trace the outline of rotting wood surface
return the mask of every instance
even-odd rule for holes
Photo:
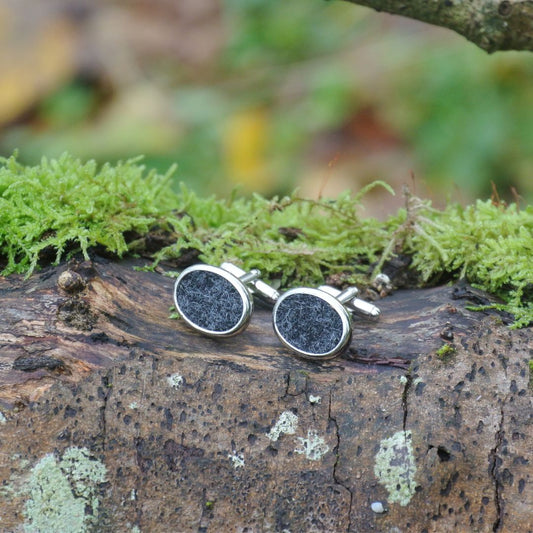
[[[157,273],[134,271],[135,261],[113,262],[98,258],[92,263],[70,264],[70,278],[57,280],[68,265],[46,269],[25,280],[19,277],[0,278],[0,496],[1,532],[53,530],[54,520],[71,524],[71,531],[232,532],[360,532],[533,531],[532,402],[528,365],[533,353],[532,330],[510,331],[499,319],[466,310],[467,301],[452,299],[453,287],[398,291],[378,302],[384,314],[378,323],[356,321],[350,351],[342,358],[321,364],[299,360],[282,347],[274,335],[268,309],[257,309],[248,330],[236,337],[216,341],[191,332],[181,321],[169,319],[173,280]],[[59,489],[47,492],[45,471],[50,465],[67,491],[68,501],[61,500]],[[82,473],[87,465],[106,469],[106,482]],[[447,342],[456,348],[444,361],[435,354]],[[83,516],[71,516],[73,505],[82,502]],[[371,504],[382,503],[384,513],[373,512]],[[75,453],[88,464],[67,461]]]

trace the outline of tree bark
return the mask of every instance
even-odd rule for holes
[[[463,297],[480,298],[467,288],[439,287],[421,290],[400,290],[378,302],[384,314],[378,323],[355,322],[351,349],[341,358],[320,364],[299,360],[284,349],[274,336],[268,309],[257,309],[246,332],[222,341],[202,337],[169,317],[173,280],[158,273],[133,270],[141,261],[112,262],[97,258],[93,262],[67,265],[46,269],[25,280],[15,276],[0,279],[0,509],[0,531],[90,531],[195,532],[246,531],[262,532],[473,531],[533,531],[532,402],[528,365],[533,348],[532,330],[510,331],[498,317],[469,311]]]
[[[468,1],[458,0],[348,0],[353,3],[373,8],[377,11],[382,11],[415,19],[432,24],[452,29],[480,47],[490,53],[500,50],[533,50],[533,0],[472,0]]]

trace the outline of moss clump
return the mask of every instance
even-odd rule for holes
[[[356,195],[346,193],[335,199],[308,200],[296,196],[268,199],[255,195],[250,198],[232,196],[227,199],[201,198],[183,186],[178,194],[171,191],[170,175],[145,174],[145,169],[134,160],[114,166],[106,165],[99,169],[94,162],[84,163],[66,155],[57,160],[45,160],[36,167],[23,167],[14,158],[0,159],[0,262],[5,261],[4,273],[19,272],[30,273],[43,258],[43,252],[53,252],[55,263],[80,249],[86,258],[90,247],[97,246],[119,255],[128,251],[150,254],[156,262],[178,260],[182,265],[185,257],[213,264],[231,261],[248,268],[260,267],[266,279],[277,277],[282,287],[293,285],[317,285],[333,274],[343,283],[365,283],[372,272],[377,273],[394,255],[404,254],[412,258],[411,268],[417,273],[420,285],[461,278],[500,297],[503,303],[490,306],[513,313],[516,328],[533,323],[533,206],[521,210],[514,204],[507,206],[498,202],[480,201],[466,208],[452,203],[442,211],[434,210],[429,203],[406,194],[406,207],[383,222],[360,215],[363,195],[374,186],[391,187],[381,182],[373,183]],[[156,225],[165,235],[164,241],[171,246],[149,246],[143,236],[152,232]]]
[[[497,295],[504,300],[505,304],[489,306],[514,314],[516,327],[526,326],[533,321],[533,221],[533,206],[520,210],[516,204],[505,205],[498,202],[478,200],[474,205],[465,207],[455,204],[450,205],[442,212],[434,212],[427,204],[414,216],[415,220],[405,236],[403,252],[413,254],[413,266],[421,273],[424,281],[447,272],[451,276],[465,279],[476,286]]]
[[[0,158],[0,254],[6,263],[2,273],[24,272],[31,273],[43,255],[53,254],[56,264],[64,257],[66,252],[80,250],[87,259],[89,247],[99,245],[108,251],[120,255],[127,251],[128,247],[125,236],[126,232],[146,233],[162,213],[169,211],[170,175],[160,176],[152,172],[145,176],[144,168],[134,160],[112,166],[106,165],[99,169],[94,161],[83,163],[67,154],[56,160],[43,159],[40,165],[29,167],[21,165],[14,155],[8,159]]]
[[[191,248],[200,251],[200,259],[208,263],[217,265],[224,261],[236,262],[246,268],[259,267],[266,278],[279,277],[283,287],[292,284],[312,285],[324,280],[325,276],[339,272],[348,272],[347,281],[363,281],[368,275],[368,265],[378,260],[390,236],[389,224],[380,222],[375,219],[360,217],[361,199],[370,187],[381,186],[391,189],[385,184],[377,181],[357,195],[343,194],[335,200],[324,199],[315,201],[300,198],[295,194],[289,197],[269,199],[256,195],[250,198],[233,196],[228,199],[201,198],[182,186],[179,198],[179,210],[182,215],[174,229],[177,235],[176,243],[163,249],[155,256],[157,261],[179,258]]]
[[[455,347],[449,344],[445,344],[439,348],[436,352],[437,357],[443,362],[447,363],[450,362],[455,355],[457,351]]]
[[[394,254],[406,254],[412,258],[412,269],[418,272],[420,285],[431,284],[441,280],[464,279],[477,287],[497,295],[504,303],[489,306],[515,315],[515,327],[521,327],[533,322],[533,261],[533,206],[520,211],[514,203],[508,206],[490,201],[479,201],[468,207],[452,204],[442,211],[433,209],[429,202],[407,195],[407,207],[383,222],[360,216],[362,198],[369,188],[365,188],[357,195],[343,194],[333,201],[325,199],[314,201],[294,196],[269,200],[256,195],[252,199],[232,198],[228,200],[202,199],[183,188],[181,195],[181,208],[187,215],[180,220],[179,237],[174,245],[165,248],[157,254],[157,261],[178,257],[191,248],[200,250],[200,259],[212,264],[218,264],[224,260],[235,261],[247,268],[259,267],[267,277],[280,276],[282,286],[289,284],[310,285],[320,283],[329,275],[342,273],[344,282],[364,283],[372,269],[376,273]]]

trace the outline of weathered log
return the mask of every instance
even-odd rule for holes
[[[0,531],[268,532],[465,531],[533,531],[532,411],[528,364],[533,352],[532,330],[510,331],[499,318],[467,310],[467,301],[453,299],[453,286],[398,291],[378,302],[384,313],[379,323],[356,321],[351,348],[342,358],[320,364],[299,360],[282,347],[273,333],[268,309],[257,310],[248,329],[237,337],[216,341],[191,332],[181,321],[169,319],[173,280],[160,274],[133,270],[140,261],[96,261],[72,265],[45,269],[26,280],[15,276],[0,279],[0,480]]]

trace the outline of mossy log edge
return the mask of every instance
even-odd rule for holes
[[[529,364],[533,351],[531,328],[512,332],[497,317],[468,311],[464,300],[454,300],[451,286],[417,290],[399,290],[378,302],[384,314],[378,323],[355,322],[351,349],[342,358],[322,364],[308,363],[289,354],[274,337],[268,309],[258,309],[249,328],[240,336],[219,341],[206,338],[188,330],[181,321],[169,319],[173,280],[158,273],[133,270],[141,262],[97,260],[44,269],[26,280],[16,275],[0,279],[0,469],[1,531],[55,531],[59,524],[73,531],[209,532],[228,531],[313,531],[336,532],[395,531],[533,531],[532,412]]]

